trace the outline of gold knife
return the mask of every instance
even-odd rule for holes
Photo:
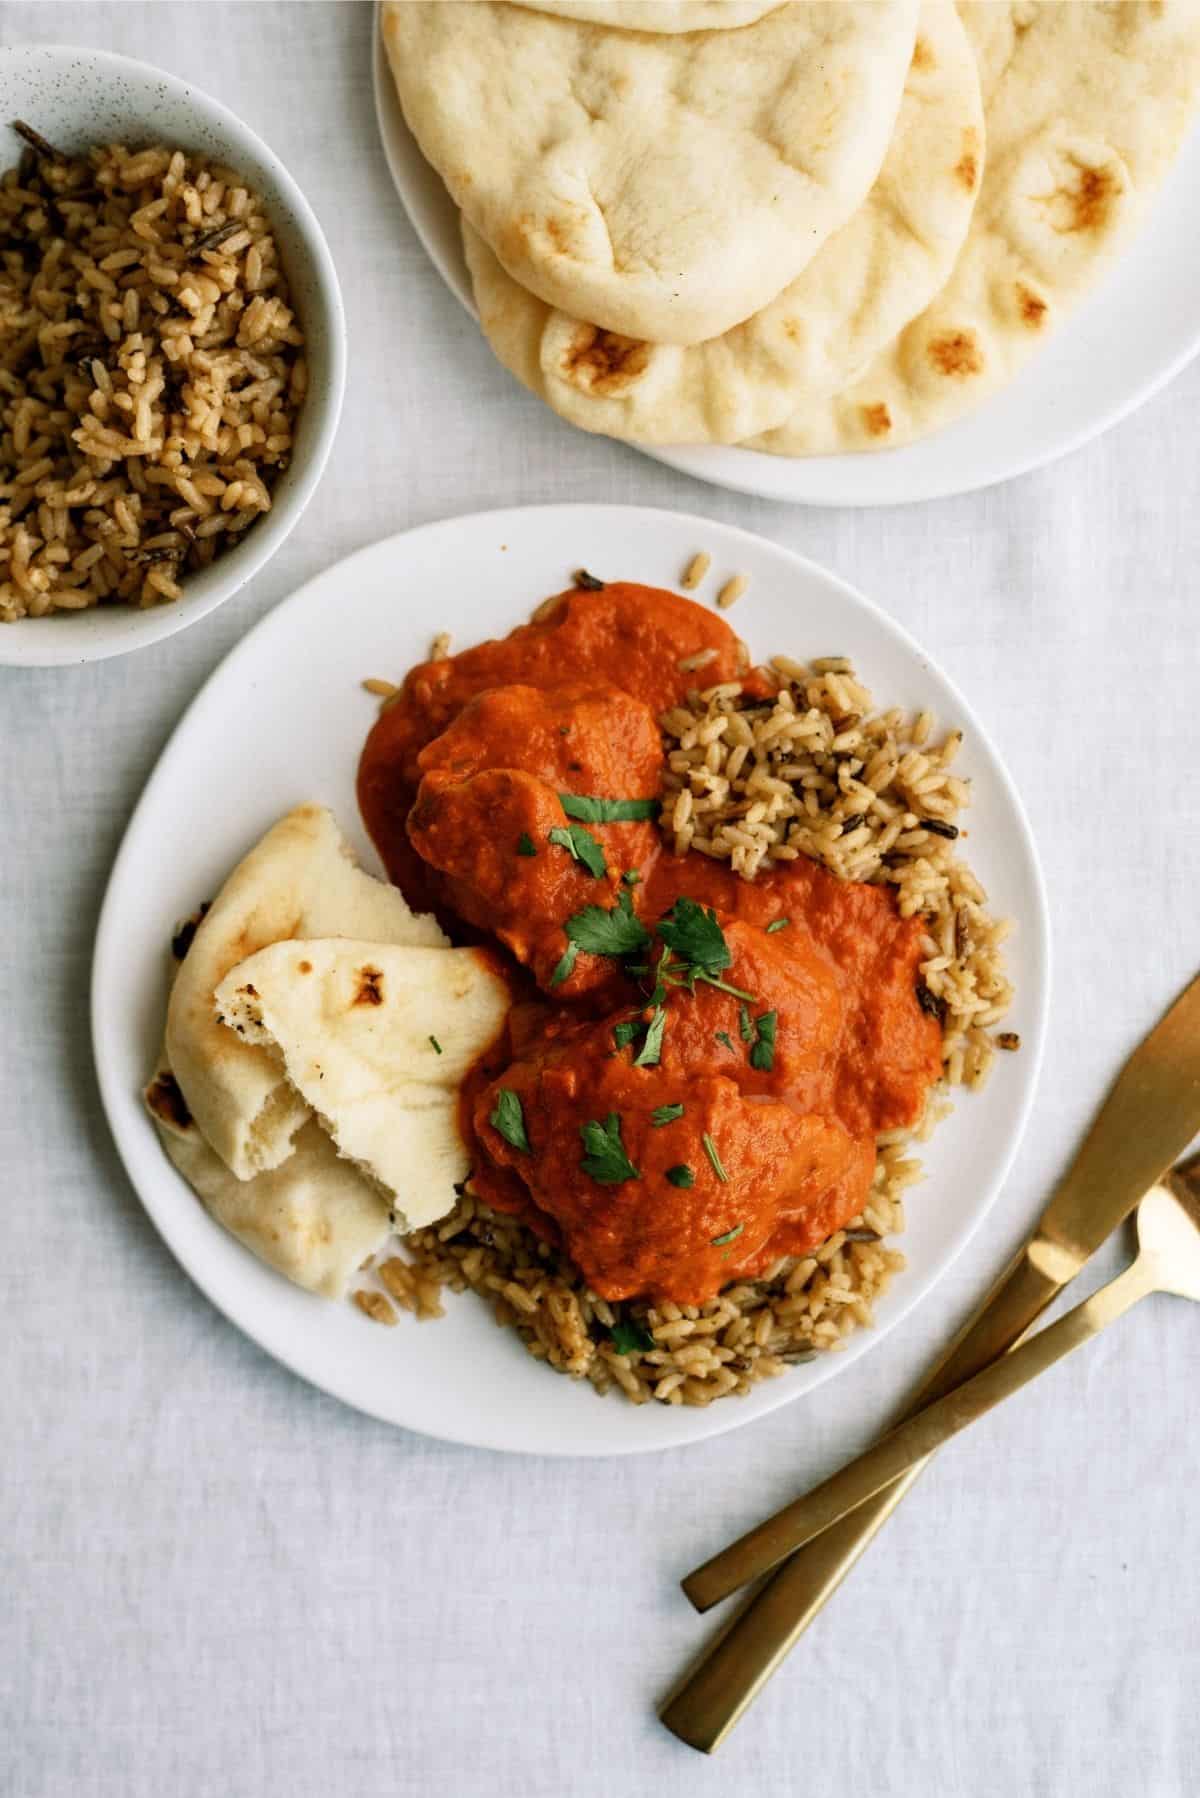
[[[1032,1235],[933,1370],[905,1414],[909,1415],[968,1379],[1013,1346],[1200,1131],[1200,975],[1130,1056]],[[715,1750],[852,1567],[927,1462],[922,1463],[790,1557],[770,1578],[661,1711],[663,1723],[684,1741],[708,1753]],[[683,1590],[703,1612],[743,1583],[737,1542],[686,1577]],[[771,1524],[751,1532],[759,1548]]]

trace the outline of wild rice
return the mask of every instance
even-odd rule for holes
[[[186,574],[207,566],[271,507],[271,488],[291,457],[294,425],[308,384],[303,342],[270,226],[259,201],[232,170],[160,145],[138,150],[109,144],[72,159],[31,143],[0,179],[0,622],[119,600],[145,607],[179,598]]]
[[[375,1322],[394,1327],[398,1320],[397,1315],[382,1293],[369,1288],[357,1290],[353,1295],[354,1302],[360,1310]]]
[[[994,1059],[993,1028],[1007,1012],[1012,996],[1000,949],[1010,923],[991,919],[983,888],[956,852],[957,814],[970,800],[970,784],[949,771],[963,740],[955,729],[933,746],[934,716],[926,710],[909,719],[898,707],[879,713],[846,657],[830,656],[805,664],[777,656],[770,666],[781,684],[773,699],[753,699],[732,682],[694,693],[661,720],[669,746],[661,824],[680,854],[690,849],[730,864],[748,880],[766,866],[806,855],[843,879],[893,886],[902,917],[920,916],[925,930],[921,978],[927,1006],[942,1021],[946,1083],[982,1087]]]
[[[711,555],[705,551],[700,551],[691,558],[681,578],[681,584],[684,589],[690,591],[698,587],[711,566]]]
[[[642,1404],[653,1397],[664,1403],[702,1406],[728,1394],[739,1394],[820,1352],[839,1349],[855,1328],[871,1323],[870,1306],[905,1265],[903,1256],[880,1239],[904,1229],[902,1190],[920,1177],[919,1166],[894,1145],[881,1148],[871,1198],[861,1217],[822,1246],[820,1257],[781,1258],[765,1279],[737,1283],[703,1306],[653,1305],[644,1300],[609,1303],[592,1294],[574,1264],[527,1228],[465,1194],[447,1219],[402,1240],[403,1256],[393,1254],[377,1272],[389,1291],[408,1309],[395,1269],[401,1263],[405,1282],[460,1292],[470,1289],[490,1301],[498,1324],[517,1331],[531,1355],[557,1370]]]
[[[862,1213],[806,1257],[782,1259],[761,1278],[736,1282],[702,1307],[606,1301],[591,1293],[575,1264],[514,1219],[492,1212],[466,1191],[449,1217],[402,1240],[402,1251],[376,1271],[397,1302],[423,1315],[412,1293],[473,1290],[490,1301],[498,1324],[516,1330],[531,1355],[562,1373],[640,1403],[703,1406],[842,1346],[855,1329],[871,1326],[873,1304],[906,1262],[886,1240],[904,1230],[903,1192],[924,1176],[911,1146],[927,1139],[949,1110],[951,1086],[981,1087],[994,1058],[992,1031],[1012,999],[1000,948],[1009,927],[990,918],[985,891],[958,855],[948,828],[970,797],[969,783],[949,773],[963,736],[952,730],[935,745],[932,713],[876,712],[848,657],[829,655],[806,664],[778,656],[771,666],[781,685],[772,699],[751,698],[736,681],[694,692],[661,720],[669,756],[660,826],[680,854],[688,848],[731,863],[748,880],[773,863],[808,855],[842,878],[892,886],[902,915],[922,919],[922,1001],[943,1026],[943,1073],[916,1128],[881,1134],[872,1189]],[[1014,1032],[993,1039],[1006,1049],[1020,1047]]]
[[[716,603],[719,609],[728,609],[745,594],[749,586],[749,578],[744,575],[736,575],[723,584],[717,594]]]

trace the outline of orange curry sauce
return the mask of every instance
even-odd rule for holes
[[[458,940],[498,943],[507,951],[515,1001],[507,1028],[463,1088],[463,1127],[473,1153],[472,1191],[565,1247],[597,1293],[612,1300],[642,1295],[700,1304],[733,1279],[757,1275],[781,1255],[807,1252],[862,1209],[872,1180],[877,1132],[915,1123],[941,1066],[939,1025],[917,1003],[920,923],[901,920],[887,889],[843,882],[808,860],[779,865],[750,882],[700,854],[671,855],[655,823],[665,757],[656,719],[694,687],[737,678],[744,651],[722,619],[672,592],[615,582],[598,590],[574,589],[510,636],[413,669],[368,736],[357,779],[360,810],[392,878],[416,907],[434,908]],[[597,907],[631,947],[624,956],[570,944],[564,925]],[[644,803],[616,821],[588,819],[575,843],[561,794]],[[676,949],[672,922],[685,913],[691,933]],[[700,671],[679,667],[703,651],[713,651]],[[743,683],[761,694],[770,691],[758,674]]]

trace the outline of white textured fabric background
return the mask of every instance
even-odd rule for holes
[[[867,1443],[1027,1228],[1119,1061],[1200,963],[1197,636],[1199,366],[1103,441],[1004,490],[914,509],[857,514],[786,509],[707,489],[613,444],[573,432],[515,389],[427,264],[386,177],[369,94],[370,11],[358,4],[48,5],[0,6],[0,39],[97,44],[160,63],[215,93],[269,139],[311,197],[341,270],[352,338],[348,400],[335,460],[300,529],[251,589],[181,637],[131,658],[80,669],[0,672],[0,1201],[0,1792],[7,1798],[414,1794],[629,1798],[840,1791],[856,1798],[1181,1798],[1200,1789],[1198,1317],[1176,1301],[1154,1301],[943,1456],[716,1760],[696,1756],[655,1722],[654,1703],[706,1632],[674,1584],[686,1567]],[[1057,967],[1047,1063],[1031,1128],[1003,1199],[942,1290],[876,1354],[799,1405],[708,1446],[610,1464],[522,1460],[447,1446],[370,1423],[302,1385],[237,1336],[171,1263],[122,1175],[95,1095],[85,1012],[91,941],[106,874],[135,799],[181,709],[246,627],[319,568],[401,526],[487,506],[579,498],[654,502],[740,523],[825,562],[894,610],[971,696],[1008,759],[1029,807],[1050,883]],[[1118,1265],[1115,1245],[1087,1282]]]

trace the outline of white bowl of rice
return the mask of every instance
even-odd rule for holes
[[[345,317],[334,265],[317,219],[289,173],[262,140],[218,102],[164,71],[102,50],[34,45],[0,53],[0,664],[61,665],[103,659],[159,641],[212,612],[257,573],[293,529],[320,478],[337,429],[345,383]]]

